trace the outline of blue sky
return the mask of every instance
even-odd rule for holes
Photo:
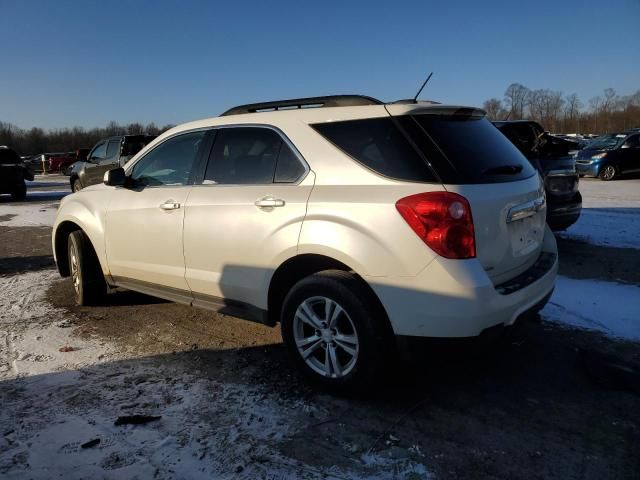
[[[412,97],[429,70],[436,71],[423,97],[456,104],[478,105],[491,96],[501,97],[509,83],[518,81],[532,88],[550,88],[579,94],[584,103],[610,86],[623,95],[640,89],[640,0],[578,1],[435,1],[355,2],[323,0],[315,2],[239,1],[61,1],[0,0],[0,119],[24,127],[103,126],[112,119],[120,123],[153,121],[160,125],[213,116],[235,104],[295,97],[345,93],[363,93],[387,100]]]

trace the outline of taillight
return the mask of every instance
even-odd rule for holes
[[[396,201],[396,208],[415,233],[433,250],[440,255],[447,258],[456,259],[474,258],[476,254],[473,222],[469,202],[463,197],[455,193],[447,192],[427,192],[406,197]]]

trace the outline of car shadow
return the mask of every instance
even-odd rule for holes
[[[48,269],[55,265],[52,255],[35,255],[31,256],[9,257],[0,259],[0,275],[10,275],[42,270],[44,269]]]

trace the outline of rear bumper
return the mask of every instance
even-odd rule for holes
[[[552,230],[564,230],[576,222],[579,218],[582,207],[582,197],[578,191],[571,201],[564,202],[552,203],[551,200],[548,204],[547,215],[547,222]]]
[[[553,290],[558,267],[557,248],[552,232],[547,227],[542,250],[552,258],[543,270],[534,272],[536,264],[517,278],[520,284],[504,289],[495,287],[477,259],[463,260],[449,260],[439,256],[416,277],[377,278],[365,277],[380,299],[388,315],[395,334],[401,336],[436,337],[474,337],[491,327],[512,325],[521,315],[540,306]]]

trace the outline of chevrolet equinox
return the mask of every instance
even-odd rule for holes
[[[553,290],[557,268],[557,251],[554,237],[545,223],[545,190],[539,174],[513,144],[486,119],[483,110],[428,102],[403,101],[386,104],[370,97],[345,95],[253,104],[236,107],[215,118],[185,124],[171,129],[146,146],[123,167],[106,172],[103,182],[63,198],[53,229],[52,243],[59,273],[72,279],[78,305],[98,303],[109,288],[120,287],[274,326],[278,323],[293,361],[303,373],[330,388],[354,388],[374,381],[406,337],[473,337],[495,327],[512,325],[521,315],[541,309]]]

